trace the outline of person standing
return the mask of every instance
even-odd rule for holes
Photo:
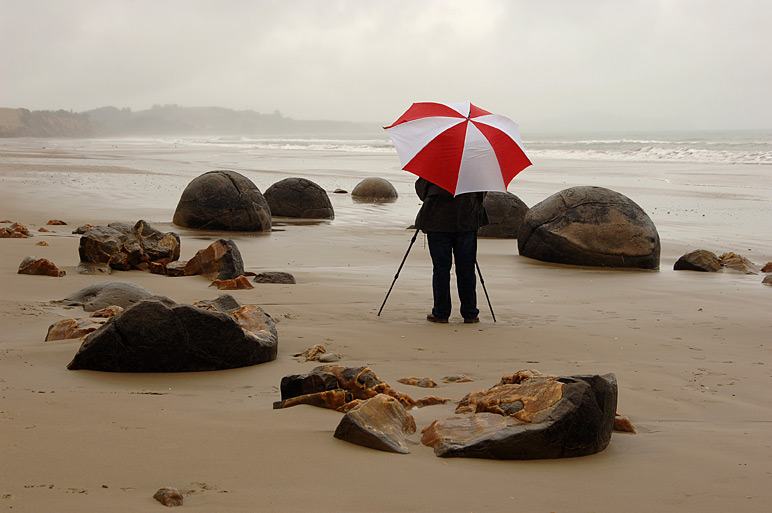
[[[416,194],[424,202],[415,219],[415,227],[427,234],[429,249],[433,265],[432,285],[434,302],[432,312],[426,316],[429,322],[447,323],[451,313],[450,272],[454,259],[457,286],[460,303],[460,311],[465,323],[479,323],[476,295],[476,277],[477,229],[488,224],[488,218],[483,203],[486,192],[463,193],[457,196],[423,178],[419,178],[415,184]]]

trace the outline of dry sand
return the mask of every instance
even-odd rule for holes
[[[78,224],[148,219],[159,229],[179,232],[185,260],[223,234],[183,230],[168,224],[185,178],[99,161],[92,167],[77,167],[57,153],[46,169],[40,169],[40,152],[4,143],[0,157],[0,217],[27,224],[35,237],[0,241],[0,509],[18,512],[162,511],[151,495],[162,486],[175,486],[187,494],[181,511],[360,512],[581,512],[722,511],[765,512],[772,510],[772,402],[768,399],[772,381],[770,287],[760,285],[761,277],[728,272],[710,274],[672,271],[674,260],[697,244],[717,252],[735,250],[762,264],[772,259],[769,233],[752,238],[742,232],[756,219],[744,218],[731,232],[720,222],[668,221],[663,212],[652,214],[663,239],[661,271],[620,271],[550,265],[518,257],[514,240],[480,240],[479,258],[498,322],[494,323],[480,293],[481,324],[465,326],[456,315],[447,326],[424,321],[431,302],[429,256],[419,237],[381,317],[375,316],[410,239],[407,223],[377,222],[379,209],[335,199],[338,220],[314,225],[285,224],[269,235],[232,234],[250,271],[281,270],[294,273],[298,285],[256,285],[256,289],[232,293],[242,303],[260,304],[279,321],[279,356],[275,362],[230,371],[172,374],[115,374],[65,369],[80,341],[43,342],[48,326],[59,319],[84,316],[82,310],[49,303],[103,277],[76,274],[78,237],[70,233]],[[598,455],[565,460],[499,461],[436,458],[431,449],[416,444],[409,455],[387,454],[332,438],[342,414],[308,406],[272,410],[282,376],[309,371],[316,365],[290,356],[318,343],[342,355],[345,366],[368,365],[394,388],[419,398],[428,391],[397,383],[397,378],[465,373],[473,383],[443,385],[430,393],[456,399],[473,390],[492,386],[502,375],[529,367],[553,374],[616,373],[619,385],[618,411],[630,417],[638,434],[614,434],[609,447]],[[131,281],[183,303],[218,296],[202,277],[170,278],[135,271],[114,273],[109,279]],[[49,258],[68,272],[63,278],[18,275],[15,270],[26,255]],[[703,198],[727,212],[746,212],[748,199],[722,189]],[[632,197],[652,210],[670,208],[665,192],[646,184]],[[419,429],[453,410],[451,405],[413,410]],[[53,217],[68,221],[47,234],[35,231]],[[139,191],[152,183],[162,192],[147,199]],[[615,188],[612,166],[606,166],[608,186]],[[757,203],[769,212],[769,196]],[[571,163],[544,163],[558,169]]]

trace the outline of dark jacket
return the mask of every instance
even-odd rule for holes
[[[486,192],[467,193],[456,196],[423,178],[419,178],[414,185],[418,197],[424,202],[415,219],[415,227],[424,232],[450,232],[473,231],[489,223],[483,203]]]

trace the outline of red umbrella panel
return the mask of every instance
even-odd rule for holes
[[[413,104],[397,121],[385,128],[393,142],[404,169],[428,180],[456,195],[470,192],[487,191],[506,191],[507,186],[516,175],[531,164],[523,149],[517,124],[504,116],[493,114],[477,107],[469,102],[453,103],[422,102]]]

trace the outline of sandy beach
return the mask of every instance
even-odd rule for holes
[[[0,509],[17,512],[163,511],[152,495],[162,485],[185,491],[183,511],[348,512],[652,512],[766,512],[772,510],[772,401],[771,287],[762,285],[762,274],[673,272],[674,261],[692,249],[740,253],[760,266],[772,260],[772,177],[769,166],[538,160],[508,188],[529,205],[572,185],[600,185],[628,195],[650,215],[663,241],[659,271],[615,270],[547,264],[518,256],[516,240],[480,239],[478,257],[497,320],[493,321],[480,290],[481,324],[464,325],[456,311],[447,326],[425,322],[431,303],[431,263],[422,236],[417,240],[381,316],[376,315],[413,234],[407,230],[420,204],[412,192],[413,176],[401,171],[393,154],[254,152],[133,141],[0,139],[0,219],[21,222],[35,236],[0,241]],[[402,377],[467,374],[474,382],[442,385],[430,393],[458,400],[468,392],[493,386],[505,374],[528,368],[559,375],[615,373],[619,384],[618,412],[629,417],[638,434],[615,433],[608,448],[597,455],[563,460],[507,461],[437,458],[430,448],[415,444],[408,455],[389,454],[346,443],[332,437],[342,414],[306,405],[273,411],[282,376],[310,371],[316,365],[291,356],[317,344],[341,355],[344,366],[367,365],[396,389],[418,398],[428,391],[396,382]],[[183,304],[218,296],[204,277],[171,278],[138,271],[114,272],[109,278],[77,274],[79,236],[71,233],[78,225],[142,220],[181,236],[183,261],[222,236],[236,241],[248,271],[288,271],[296,277],[297,285],[256,284],[254,289],[231,293],[240,303],[262,305],[279,323],[279,356],[275,362],[226,371],[171,374],[122,374],[66,370],[81,341],[43,342],[48,326],[61,319],[86,316],[82,309],[51,303],[89,284],[107,279],[134,282]],[[285,176],[301,176],[316,181],[330,193],[337,219],[318,223],[275,222],[272,234],[202,232],[176,227],[170,223],[180,194],[190,179],[212,169],[233,169],[252,179],[262,191]],[[332,194],[334,188],[350,189],[368,175],[389,178],[401,194],[396,204],[356,204],[349,194]],[[68,273],[62,278],[18,275],[17,266],[27,255],[49,258]],[[412,410],[419,430],[454,410],[451,404]],[[36,231],[50,219],[65,219],[67,226],[47,226],[49,234]]]

